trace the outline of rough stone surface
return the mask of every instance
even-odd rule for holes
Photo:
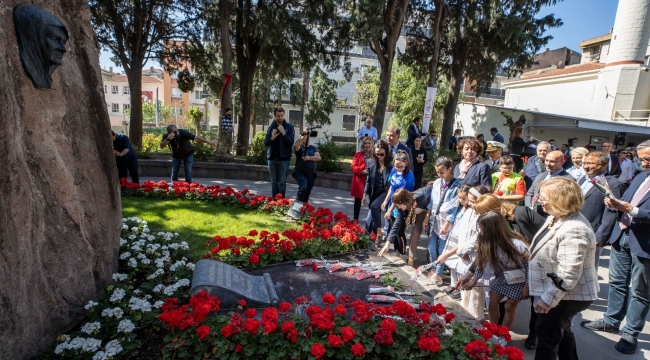
[[[11,10],[24,0],[0,0],[0,162],[3,166],[0,175],[0,359],[22,359],[32,357],[52,343],[58,335],[69,330],[84,316],[86,303],[102,296],[117,266],[121,220],[119,189],[108,131],[110,127],[107,109],[103,98],[98,60],[99,54],[90,22],[90,14],[86,0],[37,0],[30,2],[52,13],[64,23],[70,36],[62,65],[54,72],[51,91],[37,90],[21,66]]]

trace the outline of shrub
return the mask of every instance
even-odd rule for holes
[[[252,148],[251,150],[252,162],[256,164],[266,164],[266,160],[267,148],[264,143],[265,142],[266,134],[264,131],[259,131],[254,135],[252,142]]]
[[[211,145],[203,143],[196,142],[195,141],[193,145],[194,149],[194,155],[195,159],[201,160],[205,161],[213,158],[214,154],[214,149]]]
[[[345,157],[354,156],[357,151],[357,148],[355,144],[339,144],[337,147],[337,154],[342,157]]]
[[[162,140],[162,135],[156,135],[152,133],[145,133],[142,137],[142,149],[137,152],[138,158],[149,158],[152,153],[156,152],[161,151],[160,147],[160,143]]]
[[[321,157],[321,161],[319,161],[317,166],[317,170],[325,172],[340,172],[339,153],[338,146],[327,133],[324,133],[324,138],[318,144],[318,151]]]

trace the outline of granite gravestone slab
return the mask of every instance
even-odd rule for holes
[[[210,295],[218,297],[221,301],[221,308],[225,310],[237,308],[239,299],[245,299],[249,307],[262,307],[272,305],[277,305],[279,301],[269,273],[264,273],[259,276],[250,275],[230,265],[218,261],[204,259],[197,262],[195,268],[191,288],[191,296],[205,289]]]

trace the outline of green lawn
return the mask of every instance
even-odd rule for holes
[[[122,209],[123,217],[131,217],[135,216],[147,221],[152,232],[178,232],[181,239],[187,241],[190,246],[192,257],[196,260],[202,257],[208,249],[205,243],[210,240],[216,235],[224,236],[237,235],[235,236],[247,235],[251,229],[274,231],[277,230],[282,231],[297,226],[279,218],[270,216],[260,212],[241,209],[217,204],[185,201],[181,200],[164,200],[127,197],[122,197]]]

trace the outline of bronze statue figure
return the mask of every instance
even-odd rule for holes
[[[16,7],[13,15],[15,28],[18,39],[20,57],[24,68],[32,80],[35,87],[42,90],[50,90],[52,81],[51,75],[58,66],[62,64],[62,57],[66,51],[65,44],[69,38],[67,30],[61,21],[49,12],[29,4],[23,4]]]

